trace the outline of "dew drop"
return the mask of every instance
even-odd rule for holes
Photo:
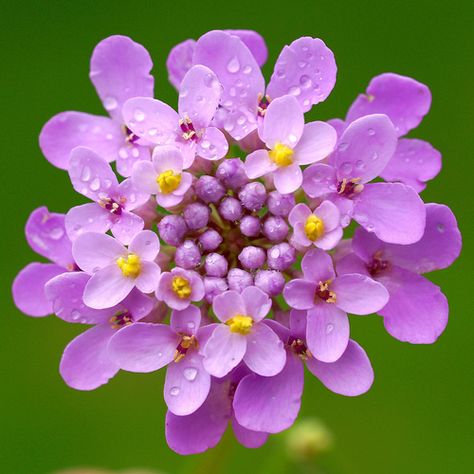
[[[174,387],[172,387],[169,392],[171,396],[175,397],[179,395],[180,391],[180,388],[176,386]]]
[[[134,117],[137,122],[142,122],[145,118],[145,114],[142,110],[138,109],[137,108],[134,112]]]
[[[155,136],[158,132],[159,131],[155,128],[152,128],[148,129],[148,135],[151,136]]]
[[[441,223],[437,224],[437,229],[440,233],[444,233],[445,231],[445,225]]]
[[[188,329],[193,330],[194,330],[195,326],[195,323],[192,321],[188,322],[187,325]]]
[[[243,73],[246,74],[250,74],[252,71],[252,67],[248,65],[243,68]]]
[[[338,145],[338,151],[342,152],[346,150],[347,150],[347,149],[349,145],[347,142],[343,142]]]
[[[289,94],[295,96],[299,96],[301,94],[301,90],[298,86],[294,86],[290,88],[288,92]]]
[[[96,177],[90,184],[89,186],[92,191],[96,191],[99,190],[100,186],[100,179]]]
[[[348,162],[346,162],[342,164],[341,167],[342,172],[347,175],[351,174],[351,173],[353,169],[352,163]]]
[[[50,237],[54,240],[58,240],[64,235],[64,231],[62,228],[58,227],[53,229],[52,229],[50,233]]]
[[[301,86],[306,89],[311,87],[312,83],[312,82],[309,76],[305,75],[303,75],[302,77],[301,75],[300,82]]]
[[[196,368],[190,367],[184,369],[183,374],[186,380],[191,381],[191,382],[195,380],[197,376],[198,372]]]
[[[206,149],[208,149],[209,148],[211,143],[210,144],[209,140],[203,140],[200,145],[201,145],[201,148]]]
[[[86,182],[90,179],[91,175],[91,171],[89,167],[87,166],[85,166],[82,170],[81,177],[82,181]]]
[[[375,130],[371,128],[369,128],[368,131],[367,131],[370,136],[376,135],[375,134]]]
[[[283,69],[278,69],[276,72],[277,77],[282,78],[286,77],[285,76],[285,70]]]
[[[360,171],[364,169],[365,167],[365,165],[363,161],[362,160],[358,160],[355,165],[356,169]]]
[[[75,309],[71,311],[71,319],[74,321],[78,321],[80,319],[81,315],[81,314],[77,309],[76,311]]]
[[[303,61],[299,61],[298,64],[299,67],[303,69],[304,68],[307,66],[307,62]]]
[[[103,102],[104,107],[108,112],[117,108],[118,104],[117,100],[114,97],[110,96],[108,97],[106,97]]]
[[[228,62],[227,67],[228,72],[232,73],[236,73],[238,72],[240,68],[240,64],[238,58],[236,57],[234,57]]]
[[[332,333],[334,329],[334,325],[330,323],[326,325],[326,334],[328,334]]]

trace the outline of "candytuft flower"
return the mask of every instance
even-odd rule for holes
[[[65,215],[49,213],[45,207],[36,209],[27,221],[26,238],[33,250],[53,263],[30,263],[17,275],[12,288],[15,305],[33,317],[52,313],[66,322],[94,325],[66,345],[59,370],[67,385],[78,390],[93,390],[108,382],[119,370],[147,373],[165,368],[166,436],[169,447],[180,454],[198,454],[218,444],[230,421],[236,439],[245,447],[256,448],[265,443],[269,435],[288,429],[298,417],[304,385],[305,367],[330,391],[347,396],[363,395],[373,384],[374,372],[366,353],[350,336],[349,315],[381,314],[386,330],[397,339],[414,343],[433,343],[443,331],[448,321],[448,302],[442,291],[422,274],[450,266],[461,251],[461,237],[453,212],[442,204],[424,204],[418,192],[440,171],[440,154],[425,141],[405,137],[428,112],[432,98],[428,87],[410,78],[389,73],[375,77],[350,108],[346,118],[305,123],[305,113],[328,97],[334,87],[337,69],[333,53],[319,38],[301,37],[282,49],[267,88],[261,69],[267,58],[266,43],[258,33],[247,30],[215,30],[175,46],[167,58],[168,77],[178,91],[178,111],[153,96],[152,62],[145,49],[125,36],[113,36],[100,42],[93,52],[90,76],[111,119],[72,111],[54,116],[41,130],[40,145],[49,162],[68,171],[73,189],[94,202],[73,207]]]

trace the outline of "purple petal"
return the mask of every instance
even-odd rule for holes
[[[366,263],[354,253],[349,253],[351,254],[346,255],[339,260],[336,265],[337,275],[349,274],[355,274],[353,273],[369,276],[369,274]]]
[[[326,233],[314,243],[317,247],[327,251],[333,249],[339,242],[343,236],[343,231],[341,227],[339,227]]]
[[[447,206],[438,204],[426,204],[426,225],[423,237],[417,243],[410,245],[386,245],[384,255],[386,254],[391,261],[397,265],[417,273],[424,273],[449,267],[458,257],[460,253],[462,245],[462,237],[457,224],[455,216]]]
[[[200,408],[192,414],[187,416],[178,416],[174,415],[169,411],[166,416],[166,439],[169,447],[179,454],[184,455],[201,453],[217,445],[226,430],[231,413],[231,404],[229,394],[228,396],[229,387],[228,383],[218,383],[213,381],[210,392],[206,400]]]
[[[166,64],[168,72],[168,79],[175,88],[178,89],[185,74],[191,68],[196,41],[191,39],[188,39],[174,46],[171,50],[166,61]]]
[[[305,279],[318,283],[333,279],[335,276],[332,259],[327,253],[319,249],[312,249],[306,253],[301,263],[301,266]]]
[[[123,370],[146,373],[156,371],[172,362],[179,341],[179,337],[169,326],[161,324],[142,323],[138,322],[120,329],[111,339],[108,348],[109,357]]]
[[[315,282],[303,279],[292,279],[285,286],[283,292],[284,297],[288,305],[296,309],[308,309],[312,308],[314,304],[315,292],[317,283]]]
[[[302,37],[292,42],[290,46],[284,47],[277,60],[267,91],[270,97],[274,98],[289,94],[295,95],[304,111],[309,111],[313,105],[323,101],[329,96],[335,84],[337,68],[333,53],[320,38]]]
[[[305,223],[307,219],[312,213],[310,209],[305,203],[300,203],[293,207],[293,208],[290,212],[288,218],[290,225],[294,227],[298,223]]]
[[[272,301],[265,292],[254,286],[248,286],[242,291],[241,296],[244,302],[245,308],[245,313],[241,313],[250,316],[257,322],[262,320],[266,316],[270,310],[272,305]]]
[[[170,324],[171,328],[177,333],[183,334],[192,335],[196,334],[200,326],[201,322],[201,312],[199,308],[193,305],[189,305],[186,309],[182,310],[173,310],[171,315]]]
[[[337,141],[337,133],[331,126],[324,122],[317,121],[305,124],[302,136],[294,150],[294,157],[296,162],[301,165],[311,164],[325,158],[333,151]]]
[[[425,141],[416,139],[400,139],[395,152],[392,158],[380,174],[383,179],[390,182],[399,181],[412,187],[418,192],[423,191],[426,186],[426,182],[436,177],[441,169],[441,153]]]
[[[383,308],[388,301],[389,295],[384,286],[367,276],[358,274],[345,274],[337,277],[331,284],[331,290],[336,293],[336,305],[344,311],[352,314],[363,315],[374,313]]]
[[[349,339],[349,321],[346,313],[340,309],[334,304],[325,302],[316,305],[307,312],[307,326],[306,339],[308,347],[314,357],[319,360],[325,362],[333,362],[339,359],[346,349]]]
[[[142,161],[135,164],[133,168],[132,175],[132,181],[135,187],[141,191],[150,194],[154,194],[159,193],[160,189],[156,179],[158,175],[153,164],[149,161]]]
[[[151,261],[143,261],[141,264],[141,268],[140,275],[136,278],[135,283],[136,287],[142,292],[147,294],[155,292],[158,285],[161,272],[160,268],[155,262]]]
[[[337,188],[336,173],[336,169],[330,165],[318,163],[309,167],[304,170],[302,187],[306,194],[310,197],[316,198],[327,194],[336,192]]]
[[[144,226],[144,222],[142,218],[137,215],[127,211],[123,211],[121,215],[111,227],[111,231],[114,237],[120,242],[125,245],[129,244],[132,239],[142,230]]]
[[[154,80],[150,73],[153,66],[149,53],[143,46],[133,41],[128,37],[116,35],[102,40],[95,48],[91,58],[90,69],[90,77],[105,108],[114,120],[122,123],[123,119],[121,112],[122,107],[127,99],[140,96],[153,97]]]
[[[81,112],[69,111],[55,115],[42,128],[39,139],[40,148],[48,161],[56,167],[67,170],[69,166],[70,152],[77,147],[87,147],[109,162],[116,159],[119,149],[125,142],[125,136],[119,124],[107,117],[97,116]]]
[[[303,178],[302,172],[300,166],[295,163],[288,166],[280,167],[274,172],[274,182],[276,190],[283,194],[289,194],[294,192],[300,188],[302,184]]]
[[[139,255],[144,260],[154,261],[158,254],[160,249],[160,244],[159,239],[156,233],[150,230],[143,230],[136,234],[132,240],[128,248],[129,252]]]
[[[72,244],[65,231],[65,214],[50,213],[46,207],[39,207],[32,212],[29,217],[25,227],[25,233],[28,243],[33,250],[40,255],[63,267],[71,267],[74,262],[72,254]]]
[[[71,208],[66,215],[65,220],[65,225],[68,237],[73,241],[77,239],[81,235],[88,232],[105,233],[111,228],[113,216],[109,212],[98,204],[94,202],[85,204]]]
[[[217,317],[220,321],[225,322],[229,319],[237,314],[244,315],[246,314],[246,306],[244,301],[241,295],[237,292],[233,290],[230,290],[216,296],[213,301],[213,310]]]
[[[30,263],[20,271],[13,282],[12,291],[15,304],[22,312],[30,316],[39,317],[47,316],[53,312],[52,303],[46,298],[45,291],[45,286],[48,281],[57,276],[65,272],[64,268],[54,264],[34,263]]]
[[[331,201],[325,200],[314,210],[314,214],[322,219],[324,223],[324,228],[326,232],[330,232],[337,228],[340,224],[340,212],[337,206]]]
[[[130,177],[132,173],[133,168],[136,163],[143,161],[150,161],[150,149],[146,146],[141,146],[128,142],[118,150],[118,155],[116,161],[116,168],[119,174],[124,177]]]
[[[118,186],[116,190],[114,198],[122,203],[125,210],[131,211],[143,205],[148,201],[149,197],[148,193],[141,192],[133,185],[132,179],[129,178],[122,181]]]
[[[277,169],[277,166],[270,158],[267,150],[257,150],[248,155],[245,161],[245,171],[247,175],[250,179],[258,178],[267,174]]]
[[[333,162],[337,169],[338,178],[359,178],[363,184],[377,177],[384,169],[394,154],[397,143],[397,135],[393,125],[386,115],[375,114],[360,118],[349,125],[340,138],[335,152],[333,156]]]
[[[367,184],[354,202],[354,219],[369,232],[374,232],[377,237],[388,243],[405,244],[411,244],[420,240],[424,233],[426,212],[423,202],[417,193],[412,188],[400,183],[374,183]]]
[[[211,31],[202,36],[197,43],[194,58],[194,64],[201,64],[206,66],[214,72],[223,86],[223,92],[221,100],[221,104],[227,112],[236,111],[242,107],[246,109],[250,107],[256,114],[258,94],[263,94],[265,89],[264,79],[259,67],[252,54],[242,41],[236,36],[220,31]],[[248,121],[245,125],[231,130],[225,128],[235,139],[239,140],[256,128],[256,123]],[[238,120],[239,114],[234,118]],[[237,131],[241,132],[236,135]]]
[[[114,263],[101,269],[92,275],[86,286],[83,298],[85,304],[92,308],[99,309],[109,308],[123,301],[131,291],[135,285],[135,280],[129,277],[125,277],[119,267]]]
[[[449,311],[447,299],[438,287],[422,276],[394,266],[389,274],[379,279],[390,292],[390,299],[387,305],[377,313],[384,317],[384,325],[388,332],[396,339],[416,344],[429,344],[434,343],[444,330],[447,324]]]
[[[369,359],[365,351],[355,342],[350,340],[344,353],[338,360],[332,363],[325,363],[313,358],[309,358],[306,363],[309,370],[330,390],[336,393],[347,396],[358,396],[368,391],[373,383],[374,377],[374,373]]]
[[[307,315],[307,311],[302,310],[298,310],[292,309],[290,313],[290,332],[292,336],[304,340],[306,339]]]
[[[161,145],[174,142],[178,129],[178,125],[179,117],[175,110],[168,105],[161,101],[146,97],[137,97],[128,100],[124,105],[122,111],[126,126],[136,135],[148,142]]]
[[[213,71],[207,67],[202,65],[195,65],[189,69],[185,75],[179,88],[178,110],[181,117],[186,117],[190,118],[196,130],[206,128],[211,122],[215,114],[221,98],[222,92],[222,87]]]
[[[247,346],[247,338],[240,334],[231,332],[229,328],[223,324],[219,324],[215,329],[205,345],[202,349],[202,353],[204,357],[203,364],[208,373],[219,378],[225,376],[235,367],[240,363],[244,356]]]
[[[211,377],[204,369],[202,363],[202,356],[196,351],[189,351],[181,361],[168,364],[164,388],[164,398],[169,410],[176,415],[181,416],[189,415],[195,412],[204,402],[208,396],[211,384]]]
[[[78,147],[71,152],[69,168],[68,172],[74,189],[79,193],[97,202],[104,196],[108,197],[110,193],[118,184],[117,179],[112,169],[105,159],[100,156],[90,149],[83,147]]]
[[[266,111],[263,122],[263,129],[260,133],[260,138],[264,141],[268,148],[273,149],[276,144],[280,143],[292,148],[296,146],[302,136],[304,128],[304,114],[297,100],[291,96],[279,97],[271,101]]]
[[[245,44],[252,54],[259,66],[263,66],[267,59],[268,53],[264,38],[257,32],[252,30],[223,30],[226,32],[239,37],[241,41]]]
[[[244,357],[244,361],[249,368],[256,374],[269,377],[277,374],[282,370],[285,365],[286,359],[286,352],[284,348],[283,343],[274,331],[268,326],[261,323],[257,323],[253,327],[247,343],[247,349]]]
[[[373,78],[368,86],[365,94],[360,94],[350,108],[346,117],[346,122],[351,122],[359,117],[375,113],[382,113],[387,115],[393,123],[398,133],[398,136],[402,136],[412,129],[417,127],[421,121],[423,117],[429,110],[431,103],[431,93],[427,86],[408,77],[390,73],[385,73]]]
[[[249,430],[240,425],[235,418],[232,418],[232,428],[235,436],[238,442],[242,445],[247,448],[258,448],[262,446],[266,442],[268,438],[268,434],[266,433]]]
[[[108,356],[107,347],[110,338],[114,333],[114,329],[107,325],[100,325],[89,329],[71,341],[65,349],[60,364],[60,373],[65,382],[71,387],[80,390],[93,390],[106,383],[118,372],[119,368]]]
[[[345,129],[346,128],[346,124],[344,120],[338,118],[334,118],[327,121],[327,123],[333,127],[336,131],[337,132],[337,136],[340,137]]]
[[[212,161],[223,158],[227,154],[229,146],[224,134],[217,128],[213,127],[207,127],[204,131],[200,139],[197,144],[196,154],[203,158]]]
[[[303,365],[297,357],[290,353],[287,358],[286,365],[280,373],[273,377],[264,377],[254,374],[247,375],[240,382],[235,393],[233,404],[236,419],[240,425],[250,430],[269,433],[276,433],[284,430],[291,426],[295,420],[300,409],[304,380],[304,374]]]
[[[82,298],[85,287],[90,278],[89,275],[83,272],[68,272],[63,273],[48,281],[44,289],[46,296],[49,301],[56,316],[70,323],[93,324],[98,324],[107,322],[110,317],[112,317],[116,309],[112,308],[104,310],[99,310],[90,308],[83,303]]]
[[[79,267],[86,272],[91,274],[106,266],[116,262],[117,258],[121,256],[127,255],[126,248],[109,235],[90,232],[79,236],[74,242],[73,247],[73,255],[76,262]]]

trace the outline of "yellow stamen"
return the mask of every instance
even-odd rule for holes
[[[313,242],[319,239],[324,233],[324,224],[322,220],[317,215],[311,214],[307,219],[304,228],[305,233],[307,238]]]
[[[181,182],[181,174],[176,174],[171,170],[167,170],[158,175],[156,181],[160,187],[160,191],[165,194],[168,194],[176,190],[179,186]]]
[[[276,143],[273,149],[269,151],[269,155],[271,159],[274,163],[280,167],[284,167],[289,165],[293,163],[292,157],[293,153],[294,153],[292,149],[285,145],[281,143]]]
[[[172,289],[177,296],[182,299],[184,299],[188,298],[191,294],[191,287],[189,282],[187,279],[180,276],[177,276],[173,278],[172,285]]]
[[[130,277],[134,278],[138,277],[141,271],[141,265],[139,256],[135,254],[130,254],[125,257],[119,257],[116,262],[118,266],[121,270],[123,275],[126,277]]]
[[[174,354],[173,358],[174,362],[178,362],[185,358],[187,351],[191,348],[198,349],[199,345],[194,335],[189,336],[187,335],[183,335],[181,340]]]
[[[237,315],[231,318],[225,322],[230,327],[230,331],[234,333],[238,333],[244,335],[248,335],[253,325],[253,321],[251,317],[243,315]]]

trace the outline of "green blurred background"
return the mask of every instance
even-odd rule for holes
[[[66,173],[49,165],[39,150],[36,139],[43,124],[53,115],[65,109],[104,113],[88,78],[89,58],[95,44],[108,35],[125,33],[148,48],[155,62],[156,96],[175,105],[177,96],[167,80],[164,60],[173,44],[216,28],[251,28],[265,35],[270,55],[264,72],[268,78],[281,47],[303,34],[322,38],[335,53],[339,69],[337,86],[327,101],[311,111],[311,119],[342,117],[356,94],[363,91],[371,77],[387,70],[409,75],[429,85],[433,93],[432,110],[412,136],[424,138],[443,152],[443,172],[423,194],[425,201],[446,202],[455,212],[464,235],[463,257],[448,270],[431,275],[449,297],[451,312],[449,327],[434,346],[413,346],[394,340],[385,333],[380,317],[352,318],[352,336],[366,348],[376,371],[376,382],[369,394],[352,400],[328,392],[317,380],[307,376],[301,416],[317,415],[334,432],[335,448],[320,460],[325,472],[334,474],[473,473],[473,382],[472,333],[474,329],[472,305],[473,181],[473,26],[474,10],[472,2],[298,1],[281,2],[139,1],[48,1],[2,2],[0,25],[2,68],[0,79],[2,94],[2,212],[3,233],[1,285],[0,472],[12,474],[44,474],[68,466],[91,465],[119,469],[136,466],[158,469],[172,474],[261,472],[270,473],[300,472],[298,467],[287,467],[282,435],[274,436],[261,450],[247,450],[239,446],[228,433],[221,446],[201,456],[179,457],[167,448],[164,437],[163,373],[143,375],[121,373],[106,386],[89,394],[68,389],[57,372],[62,349],[82,329],[52,318],[36,319],[23,316],[13,305],[10,294],[11,280],[26,263],[37,258],[24,242],[23,226],[31,210],[43,204],[60,213],[83,201],[72,189]]]

